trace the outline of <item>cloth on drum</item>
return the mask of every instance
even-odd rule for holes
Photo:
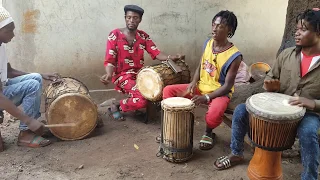
[[[246,85],[244,84],[249,84],[250,76],[248,70],[248,66],[242,61],[241,61],[237,74],[235,80],[235,86]]]
[[[208,127],[213,129],[217,127],[222,123],[223,119],[224,112],[225,112],[230,101],[230,100],[231,99],[226,96],[221,96],[223,97],[218,97],[211,100],[209,104],[208,110],[205,117],[206,123]],[[178,84],[176,85],[170,85],[165,87],[163,91],[163,99],[180,96],[180,94],[183,94],[186,90],[188,86],[188,84]],[[193,95],[201,95],[201,94],[198,88],[197,88],[194,93]],[[191,99],[193,97],[189,94],[183,97]]]
[[[147,105],[147,100],[143,97],[139,91],[136,86],[136,74],[128,74],[122,73],[122,75],[117,78],[114,82],[115,86],[116,84],[115,89],[117,90],[121,93],[129,95],[129,98],[128,98],[121,100],[120,101],[120,107],[121,111],[125,112],[139,110],[137,109],[145,108]]]
[[[318,177],[318,168],[319,162],[318,158],[319,150],[318,136],[317,133],[320,126],[320,119],[319,115],[312,113],[307,112],[301,121],[297,132],[300,140],[301,152],[301,157],[302,163],[304,167],[303,173],[301,175],[301,180],[316,180]],[[233,114],[232,122],[232,126],[231,145],[230,144],[232,155],[243,156],[244,146],[244,136],[248,133],[249,129],[249,114],[246,108],[246,104],[239,104],[236,108]]]

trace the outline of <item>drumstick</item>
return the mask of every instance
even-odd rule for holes
[[[56,124],[44,125],[44,126],[49,128],[54,127],[71,127],[76,126],[76,123],[65,123],[63,124]]]
[[[115,89],[100,89],[98,90],[89,90],[90,94],[92,92],[106,92],[115,91]]]

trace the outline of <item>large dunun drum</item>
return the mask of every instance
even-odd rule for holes
[[[72,127],[51,127],[50,130],[55,136],[63,140],[77,140],[82,139],[89,135],[95,128],[97,124],[97,120],[98,114],[97,107],[89,95],[89,91],[87,87],[82,83],[78,80],[68,77],[64,77],[55,82],[53,82],[45,89],[45,93],[46,115],[48,125],[53,124],[62,124],[73,123],[76,125]]]

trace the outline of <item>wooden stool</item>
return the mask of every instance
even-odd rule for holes
[[[151,122],[160,123],[161,121],[161,106],[160,102],[162,101],[151,102],[153,101],[148,101],[146,109],[146,118],[145,123]]]

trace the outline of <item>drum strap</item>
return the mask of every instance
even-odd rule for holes
[[[252,146],[257,147],[264,150],[275,152],[284,151],[291,148],[293,146],[281,147],[276,147],[272,148],[274,147],[269,147],[263,146],[258,144],[253,141],[250,134],[248,134],[250,142],[251,142]]]

